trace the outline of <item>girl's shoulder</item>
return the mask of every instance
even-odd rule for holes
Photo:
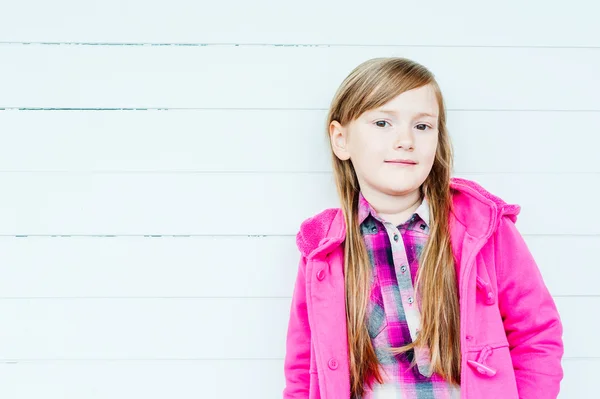
[[[509,203],[499,196],[495,194],[476,181],[462,178],[451,178],[452,207],[452,212],[454,219],[460,222],[473,237],[485,236],[496,230],[501,219],[510,219],[514,224],[516,221],[521,209],[520,205],[513,203]]]
[[[338,239],[342,239],[345,234],[345,226],[343,213],[341,208],[327,208],[310,217],[306,218],[302,223],[296,235],[296,244],[302,255],[307,256],[320,246],[325,238]]]
[[[453,202],[454,207],[463,207],[468,209],[474,206],[492,207],[500,211],[504,214],[509,214],[513,216],[516,222],[516,217],[520,212],[521,206],[517,204],[507,202],[498,195],[493,193],[477,181],[464,178],[452,177],[450,180],[450,185]]]

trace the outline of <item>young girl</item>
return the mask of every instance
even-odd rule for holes
[[[284,365],[286,383],[283,398],[360,399],[394,398],[545,399],[556,398],[563,375],[561,360],[563,355],[562,326],[557,309],[531,254],[515,225],[521,206],[507,203],[471,180],[450,177],[453,163],[452,147],[447,132],[444,100],[433,74],[422,65],[404,58],[373,58],[356,67],[343,82],[332,101],[327,121],[335,179],[342,208],[327,209],[303,222],[295,240],[301,254],[291,307]]]

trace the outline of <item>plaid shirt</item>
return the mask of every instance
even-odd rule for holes
[[[370,300],[367,309],[367,324],[370,337],[381,366],[384,384],[373,383],[372,391],[366,383],[364,399],[423,399],[460,398],[460,387],[449,384],[439,375],[430,373],[429,354],[428,349],[418,348],[395,356],[385,350],[389,347],[398,347],[412,342],[418,333],[420,322],[420,313],[415,298],[414,284],[418,266],[418,259],[429,236],[429,210],[426,198],[408,220],[397,227],[380,218],[360,192],[358,213],[362,236],[365,242],[373,270]],[[418,366],[409,369],[410,363],[416,355]]]

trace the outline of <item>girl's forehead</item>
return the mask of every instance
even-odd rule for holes
[[[418,88],[409,90],[401,93],[375,109],[394,110],[392,111],[403,112],[408,114],[412,113],[425,112],[433,113],[437,114],[437,110],[439,107],[438,100],[435,92],[432,87],[427,85]]]
[[[381,113],[386,114],[393,117],[409,116],[420,117],[429,117],[434,119],[438,117],[438,111],[434,109],[431,109],[428,107],[417,108],[405,109],[392,108],[388,106],[384,106],[370,111],[376,113]]]

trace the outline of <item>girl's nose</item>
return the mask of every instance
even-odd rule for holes
[[[395,148],[413,149],[414,144],[414,139],[412,133],[409,129],[404,128],[400,128],[397,134],[396,139],[394,144]]]

